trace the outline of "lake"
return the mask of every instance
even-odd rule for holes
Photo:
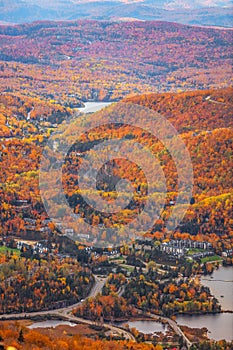
[[[140,332],[144,333],[145,334],[152,334],[156,332],[160,332],[165,333],[167,330],[167,325],[162,324],[161,322],[153,321],[131,321],[126,323],[131,327],[129,328],[135,328]]]
[[[80,112],[85,113],[93,113],[98,111],[105,107],[106,107],[112,104],[112,102],[87,102],[83,104],[85,105],[85,107],[79,108],[78,108]]]
[[[199,328],[206,327],[208,330],[208,337],[215,340],[219,340],[224,339],[228,341],[233,340],[233,313],[220,313],[218,314],[190,315],[178,315],[176,320],[179,325],[185,325],[192,328]],[[222,306],[222,309],[227,310],[233,310],[233,302],[232,298],[233,292],[233,267],[224,267],[222,266],[210,276],[201,276],[201,283],[209,287],[213,295],[218,299]],[[139,331],[146,334],[157,332],[166,332],[166,326],[164,327],[162,323],[154,321],[134,321],[128,323],[130,328],[135,328]]]
[[[225,267],[221,266],[218,270],[215,270],[211,276],[207,275],[208,276],[202,276],[201,279],[201,283],[206,286],[210,288],[212,294],[217,298],[221,305],[223,310],[229,310],[233,311],[233,267]]]
[[[208,330],[208,337],[215,340],[220,340],[224,339],[228,341],[233,340],[233,314],[229,313],[222,313],[218,314],[195,315],[192,316],[188,315],[178,315],[176,320],[179,325],[184,325],[193,328],[199,328],[206,327]]]
[[[225,339],[225,340],[229,341],[233,340],[233,314],[229,313],[219,313],[221,314],[192,315],[178,315],[176,320],[179,325],[183,325],[187,326],[191,328],[201,328],[206,327],[208,330],[208,336],[210,339],[219,340]],[[167,330],[167,325],[163,325],[162,323],[154,321],[133,321],[131,322],[127,322],[130,328],[136,328],[140,332],[147,334],[152,334],[156,332],[161,332],[165,333]]]
[[[41,328],[54,328],[58,326],[63,325],[72,326],[72,327],[76,326],[76,324],[71,322],[66,321],[52,320],[48,320],[46,321],[36,322],[30,325],[28,328],[32,329]]]
[[[222,314],[217,314],[195,315],[191,316],[187,315],[177,315],[177,324],[184,325],[195,328],[199,328],[206,327],[209,331],[208,336],[213,339],[218,340],[225,339],[229,341],[233,339],[233,313],[220,313]],[[221,305],[223,310],[233,310],[233,267],[228,267],[220,266],[219,269],[215,270],[212,275],[202,276],[201,279],[201,283],[206,286],[210,288],[212,294],[217,298]]]

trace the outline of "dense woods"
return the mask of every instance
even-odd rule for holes
[[[124,275],[120,274],[110,274],[108,281],[103,291],[103,295],[95,298],[87,299],[83,305],[79,306],[75,312],[76,315],[93,319],[99,322],[102,320],[118,320],[138,316],[137,309],[140,309],[169,317],[175,314],[182,313],[198,313],[219,312],[221,308],[217,300],[211,294],[209,288],[202,286],[198,278],[193,278],[193,273],[197,273],[199,268],[197,264],[192,266],[184,263],[184,266],[165,272],[165,276],[159,276],[158,271],[150,267],[147,273],[135,268],[131,275],[131,280],[127,283]],[[125,283],[125,286],[121,297],[117,297],[117,293]],[[177,278],[179,276],[187,276]]]
[[[218,90],[198,92],[187,92],[179,94],[153,94],[130,98],[124,101],[134,103],[151,108],[155,111],[167,117],[182,135],[182,137],[190,152],[194,171],[194,200],[180,226],[180,233],[187,233],[211,240],[215,247],[224,244],[224,239],[220,242],[216,236],[232,238],[232,173],[231,169],[232,157],[232,89]],[[171,167],[171,163],[167,156],[163,154],[162,160],[166,165],[164,170]],[[175,187],[169,187],[172,183],[170,180],[167,185],[171,192],[175,190]],[[226,244],[229,250],[232,242],[228,241]],[[176,235],[184,239],[185,235]],[[167,173],[168,178],[171,171]]]
[[[15,26],[0,26],[0,43],[1,47],[0,62],[1,91],[15,91],[34,97],[42,97],[48,99],[53,99],[60,103],[72,106],[79,104],[80,100],[115,100],[129,94],[163,91],[171,91],[228,86],[231,82],[231,55],[232,31],[209,28],[194,27],[164,22],[133,22],[123,23],[87,21],[49,22],[26,24]]]
[[[232,120],[231,116],[232,102],[232,89],[228,89],[191,92],[175,94],[163,94],[147,95],[126,100],[126,102],[137,103],[152,108],[168,118],[179,131],[190,152],[194,170],[194,188],[192,202],[183,221],[173,236],[184,239],[194,237],[198,240],[206,240],[212,243],[218,254],[232,246],[232,177],[231,173],[232,151]],[[19,235],[23,237],[47,237],[48,233],[54,230],[54,225],[50,224],[46,231],[43,223],[46,217],[39,193],[38,184],[38,170],[41,151],[48,136],[56,126],[49,120],[49,116],[56,116],[56,123],[67,119],[72,114],[71,110],[53,103],[40,106],[33,103],[33,99],[23,97],[17,98],[8,93],[1,97],[2,124],[6,134],[12,133],[10,137],[2,139],[0,160],[1,168],[0,178],[1,222],[0,232],[4,235]],[[108,226],[117,222],[122,225],[136,215],[138,208],[142,207],[146,196],[146,179],[143,172],[129,162],[114,161],[109,167],[116,179],[123,176],[131,181],[135,189],[134,201],[130,208],[118,214],[110,216],[91,209],[86,205],[78,191],[76,169],[82,163],[82,157],[93,145],[98,144],[103,138],[129,137],[139,142],[143,141],[159,159],[166,177],[166,183],[168,192],[162,218],[158,220],[151,233],[152,237],[162,240],[166,238],[165,223],[170,214],[171,207],[169,203],[176,200],[177,190],[176,168],[169,154],[160,142],[140,130],[134,130],[130,127],[123,126],[117,129],[107,130],[101,128],[83,136],[79,143],[75,143],[66,158],[63,174],[64,185],[68,200],[76,212],[86,216],[90,223],[95,226],[103,223]],[[103,172],[99,179],[99,186],[105,187],[106,195],[110,198],[115,196],[112,185],[107,182]],[[109,109],[100,113],[114,113],[114,106]],[[39,118],[42,112],[47,115],[46,120]],[[26,218],[34,220],[33,225],[29,225]],[[30,120],[27,120],[27,113],[32,110]]]
[[[94,279],[89,269],[81,267],[77,260],[70,258],[64,258],[48,257],[47,260],[43,259],[27,259],[14,254],[5,254],[1,256],[0,277],[0,293],[1,297],[0,306],[0,314],[29,312],[41,310],[61,308],[75,303],[79,301],[87,295],[94,283]]]
[[[124,295],[129,304],[135,305],[143,309],[149,310],[153,310],[153,312],[158,313],[162,312],[165,316],[170,316],[175,313],[192,313],[199,312],[203,313],[210,312],[218,312],[220,309],[216,299],[212,298],[209,289],[199,285],[198,281],[190,279],[185,281],[181,279],[173,282],[167,281],[160,283],[156,283],[152,277],[140,275],[129,283],[126,288]]]
[[[126,98],[124,100],[125,102],[138,104],[150,108],[166,117],[175,127],[180,133],[185,133],[193,131],[197,137],[201,132],[205,132],[214,130],[218,128],[227,128],[233,126],[233,122],[231,117],[233,100],[232,93],[232,88],[225,88],[227,89],[222,89],[199,91],[182,92],[178,94],[171,93],[161,94],[144,94],[137,96]]]
[[[136,343],[132,341],[115,341],[111,340],[109,341],[97,339],[92,339],[78,335],[71,337],[65,333],[57,335],[53,335],[52,332],[45,334],[40,330],[30,330],[21,326],[16,321],[12,324],[0,324],[0,336],[3,340],[5,345],[14,346],[18,350],[81,350],[85,349],[96,350],[96,349],[103,350],[133,350],[131,349],[140,350],[162,350],[163,348],[159,345],[155,345],[143,343]]]
[[[182,347],[183,338],[174,331],[172,344],[166,345],[160,340],[150,344],[142,343],[150,338],[142,335],[135,329],[131,331],[138,342],[126,341],[122,334],[113,335],[103,327],[103,322],[126,321],[152,312],[162,317],[175,319],[177,314],[216,313],[221,311],[220,303],[200,281],[200,274],[210,274],[219,264],[232,265],[233,225],[232,126],[233,88],[231,88],[232,30],[195,27],[163,22],[110,22],[85,21],[53,22],[44,21],[29,24],[0,26],[0,237],[0,314],[22,313],[63,308],[83,300],[71,315],[92,321],[92,331],[88,337],[51,330],[31,330],[19,322],[0,322],[0,346],[14,346],[16,350],[77,350],[81,349],[124,350],[161,350],[173,345]],[[96,235],[94,242],[110,242],[117,247],[103,249],[92,247],[93,239],[87,246],[63,236],[61,224],[48,217],[42,201],[39,185],[40,163],[43,150],[46,156],[46,164],[53,163],[54,155],[46,146],[49,136],[55,135],[54,149],[65,146],[65,140],[58,131],[66,130],[72,117],[82,120],[79,108],[87,101],[121,101],[92,116],[100,120],[110,113],[116,120],[123,114],[125,106],[134,106],[127,117],[133,126],[135,119],[135,106],[159,113],[175,127],[190,153],[194,174],[193,192],[186,214],[174,231],[168,231],[166,225],[178,197],[178,172],[172,155],[160,140],[147,131],[128,125],[104,125],[92,129],[77,138],[75,124],[72,130],[72,144],[62,165],[64,193],[73,213],[79,214],[79,221],[72,224],[79,230],[84,219],[90,224],[88,234]],[[117,198],[116,183],[123,178],[132,184],[133,196],[128,206],[115,214],[101,212],[86,203],[80,191],[78,169],[86,164],[85,156],[96,156],[92,148],[104,141],[123,138],[142,145],[157,159],[165,177],[167,193],[160,215],[151,228],[142,234],[135,223],[135,239],[127,245],[125,225],[131,222],[143,210],[148,197],[148,180],[141,166],[118,158],[107,162],[98,172],[96,187],[93,191],[109,203]],[[208,341],[206,337],[190,350],[231,350],[232,343]],[[47,192],[58,204],[51,208],[55,218],[64,210],[51,173],[51,183],[46,182]],[[161,203],[162,175],[158,174],[152,185],[156,205]],[[102,282],[100,275],[105,275],[106,281],[101,293],[86,299],[95,282],[94,273],[97,280]],[[172,255],[169,251],[172,240],[179,246],[185,241],[189,246]],[[119,242],[104,229],[119,227]],[[144,220],[145,224],[154,214],[152,203]],[[139,117],[143,117],[145,127],[150,124],[141,110]],[[189,247],[196,242],[203,243],[202,247]],[[148,160],[148,175],[154,171]],[[180,192],[185,193],[185,184],[181,182]],[[100,233],[95,233],[95,228],[103,228]]]
[[[152,108],[168,118],[180,132],[183,139],[190,153],[194,172],[194,187],[192,200],[185,217],[179,226],[175,236],[180,234],[183,239],[194,236],[212,242],[219,253],[224,249],[230,249],[232,242],[232,221],[231,217],[232,207],[232,174],[231,170],[232,154],[232,120],[231,116],[232,102],[232,88],[215,91],[194,92],[177,94],[166,94],[150,95],[126,100],[126,102],[137,103]],[[85,204],[78,189],[76,167],[83,163],[82,157],[89,149],[103,140],[126,137],[142,143],[158,158],[166,176],[167,196],[163,213],[151,232],[151,237],[163,239],[167,238],[165,224],[170,214],[172,205],[169,203],[175,203],[177,195],[177,172],[174,162],[170,154],[161,143],[143,130],[135,130],[131,127],[125,125],[117,128],[111,127],[91,130],[78,144],[74,145],[66,160],[64,175],[68,184],[67,189],[67,194],[70,203],[77,213],[85,215],[93,225],[105,223],[108,227],[116,223],[128,222],[138,213],[138,208],[142,208],[147,194],[146,175],[130,162],[118,160],[111,162],[108,166],[113,175],[110,179],[127,178],[134,185],[134,200],[131,205],[119,214],[109,216],[94,210]],[[115,199],[114,186],[107,180],[104,168],[99,177],[99,190],[103,187],[107,192],[106,197]],[[117,105],[97,114],[100,118],[107,113],[115,113],[120,115],[122,107]],[[134,115],[128,117],[133,121]],[[163,180],[157,178],[158,182]]]

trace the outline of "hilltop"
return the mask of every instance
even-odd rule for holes
[[[232,30],[221,30],[210,28],[201,28],[165,22],[124,22],[72,21],[70,22],[36,22],[32,24],[13,26],[0,26],[0,43],[1,47],[0,60],[0,87],[3,92],[13,91],[41,98],[51,99],[64,104],[69,100],[90,100],[113,101],[118,100],[127,95],[169,91],[203,89],[229,86],[231,82]]]
[[[0,3],[0,20],[13,23],[22,23],[40,20],[68,20],[81,19],[104,20],[117,20],[119,21],[128,19],[133,20],[155,20],[168,21],[186,24],[199,25],[208,25],[232,27],[232,0],[216,1],[217,0],[206,1],[193,1],[149,0],[92,0],[53,0],[48,2],[43,0],[2,0]]]
[[[198,236],[200,240],[204,238],[215,244],[221,239],[221,249],[230,249],[231,229],[232,191],[233,187],[231,170],[232,150],[232,88],[225,89],[176,93],[155,94],[139,96],[126,99],[125,102],[136,103],[152,108],[167,118],[178,130],[188,149],[191,157],[194,171],[194,186],[192,203],[185,217],[178,230],[181,234]],[[42,110],[39,104],[34,104],[35,108],[31,113],[31,118],[27,121],[27,116],[33,105],[33,99],[15,99],[9,94],[4,95],[2,111],[2,122],[8,120],[8,126],[5,124],[6,136],[10,129],[12,137],[2,141],[1,150],[2,154],[1,163],[2,169],[1,182],[5,184],[1,193],[1,197],[6,213],[3,223],[2,233],[7,231],[19,235],[27,235],[25,228],[24,216],[40,218],[46,216],[41,199],[38,195],[38,170],[41,151],[49,132],[58,126],[53,122],[64,123],[73,110],[54,104],[44,105]],[[75,211],[87,216],[88,221],[95,225],[104,222],[107,227],[115,222],[121,225],[137,214],[137,207],[143,205],[146,198],[146,185],[140,186],[146,181],[145,175],[128,162],[115,161],[110,167],[114,177],[125,177],[132,182],[135,189],[135,198],[130,207],[118,215],[106,216],[86,206],[78,191],[77,182],[77,167],[88,150],[105,139],[115,137],[126,137],[145,144],[150,146],[150,150],[159,160],[166,176],[167,188],[166,205],[161,220],[155,226],[151,234],[166,238],[165,225],[166,218],[170,215],[171,203],[175,202],[177,195],[177,173],[175,165],[168,151],[155,139],[142,131],[123,126],[113,131],[115,129],[101,128],[91,132],[74,145],[67,156],[64,166],[64,178],[68,200]],[[105,188],[106,194],[109,198],[115,197],[112,185],[102,174],[99,178],[99,188]],[[21,105],[21,114],[12,119],[8,118],[14,110],[13,104]],[[119,114],[121,110],[113,105],[97,114],[112,113]],[[26,200],[27,204],[23,217],[17,203],[19,199]],[[35,238],[40,227],[37,225],[34,232]],[[41,121],[40,111],[45,114]],[[137,187],[141,187],[140,193],[137,193]],[[23,130],[19,130],[19,125],[23,125]],[[22,131],[26,136],[22,139]],[[134,115],[130,116],[133,122]]]

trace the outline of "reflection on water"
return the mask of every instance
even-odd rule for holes
[[[183,325],[187,326],[191,328],[201,328],[205,327],[209,330],[208,335],[209,339],[220,340],[224,339],[228,341],[233,340],[233,314],[229,313],[219,313],[221,314],[216,314],[194,315],[193,316],[187,315],[178,315],[176,320],[179,325]],[[167,325],[163,325],[163,324],[159,322],[153,321],[136,321],[128,322],[129,328],[136,328],[140,332],[147,334],[152,334],[156,332],[161,332],[165,333],[167,330]]]
[[[77,324],[66,321],[53,320],[50,320],[46,321],[38,322],[31,324],[28,328],[32,329],[39,328],[54,328],[61,325],[73,326],[77,326],[75,325]]]

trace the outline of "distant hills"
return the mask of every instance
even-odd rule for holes
[[[195,27],[174,23],[157,21],[133,22],[113,22],[78,20],[72,21],[47,21],[16,25],[0,26],[0,85],[0,90],[4,92],[22,92],[27,95],[29,87],[31,95],[44,97],[58,101],[62,105],[68,103],[72,108],[81,100],[115,101],[129,95],[142,93],[202,89],[228,86],[232,84],[232,29],[224,29],[200,27]]]
[[[157,20],[174,22],[186,24],[196,25],[217,26],[232,27],[233,19],[233,1],[231,0],[173,0],[108,0],[104,1],[100,0],[52,0],[48,1],[42,0],[0,0],[0,22],[21,23],[30,22],[40,20],[65,20],[84,19],[107,20]]]

